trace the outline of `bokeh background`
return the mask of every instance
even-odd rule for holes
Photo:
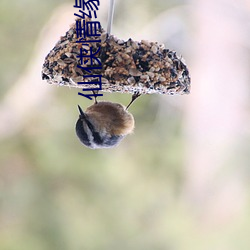
[[[75,135],[74,126],[78,116],[77,103],[86,108],[91,102],[77,95],[77,89],[49,85],[41,80],[41,68],[45,56],[74,21],[74,1],[44,0],[23,0],[15,1],[1,0],[0,5],[0,214],[0,250],[116,250],[250,250],[250,244],[250,77],[250,0],[137,0],[116,0],[113,34],[122,39],[129,39],[158,41],[184,57],[189,68],[192,79],[192,90],[189,96],[170,96],[148,95],[139,98],[131,109],[136,121],[135,133],[124,140],[117,149],[93,150],[82,147]],[[124,94],[104,94],[103,99],[127,104],[132,96]],[[108,0],[101,0],[98,18],[106,28],[107,22]]]

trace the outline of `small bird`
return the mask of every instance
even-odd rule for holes
[[[87,108],[85,113],[78,104],[78,108],[80,113],[79,118],[76,124],[76,133],[81,142],[87,147],[92,149],[105,148],[110,148],[118,145],[121,140],[127,135],[133,132],[134,126],[134,119],[132,115],[127,110],[124,106],[118,103],[114,103],[106,101],[102,101],[100,102],[96,102],[91,106]]]

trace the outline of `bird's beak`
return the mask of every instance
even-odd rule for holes
[[[81,119],[82,118],[86,118],[85,114],[79,105],[78,106],[78,107]]]

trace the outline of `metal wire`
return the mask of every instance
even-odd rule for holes
[[[111,34],[112,28],[113,19],[114,13],[115,4],[115,0],[110,0],[109,10],[108,17],[107,32],[109,34]]]

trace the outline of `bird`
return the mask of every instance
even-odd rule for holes
[[[95,103],[86,109],[85,113],[78,104],[79,116],[75,126],[76,134],[83,145],[91,149],[110,148],[117,146],[121,141],[127,135],[132,133],[134,129],[135,123],[133,115],[128,111],[129,106],[141,95],[136,92],[132,97],[132,99],[128,106],[126,107],[121,104],[108,101],[102,101],[98,102],[95,98]]]

